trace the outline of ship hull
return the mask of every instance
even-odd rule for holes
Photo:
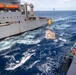
[[[1,25],[0,23],[0,39],[10,36],[19,34],[27,31],[35,29],[47,24],[47,19],[41,19],[37,18],[36,20],[29,20],[25,21],[23,14],[22,16],[20,12],[7,12],[9,13],[6,12],[5,18],[3,18],[4,16],[3,12],[0,12],[0,17],[1,15],[0,21]],[[13,18],[13,16],[14,16],[14,17]],[[4,20],[3,21],[3,19],[4,19]]]

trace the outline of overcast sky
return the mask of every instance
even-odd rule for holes
[[[50,10],[48,11],[53,10],[54,7],[56,11],[57,10],[76,10],[76,0],[21,0],[22,5],[23,4],[27,2],[28,3],[32,3],[34,6],[34,10]]]

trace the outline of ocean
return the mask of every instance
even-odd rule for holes
[[[57,75],[58,70],[61,64],[64,60],[64,56],[69,53],[70,50],[76,40],[76,11],[37,11],[36,10],[35,15],[43,17],[51,18],[52,20],[52,24],[49,26],[44,26],[38,29],[26,32],[20,35],[16,36],[8,37],[1,41],[0,42],[0,75]],[[56,36],[57,37],[53,40],[51,40],[45,39],[45,34],[46,30],[50,30],[54,32],[55,32]]]

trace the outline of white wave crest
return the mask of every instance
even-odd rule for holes
[[[67,17],[63,18],[59,18],[54,20],[54,22],[60,21],[61,20],[65,20],[69,18]]]
[[[8,67],[4,70],[14,70],[22,65],[28,60],[29,60],[32,55],[34,55],[34,53],[30,54],[28,52],[28,54],[23,57],[22,57],[21,61],[16,61],[16,63],[12,63],[8,64]]]
[[[8,49],[14,44],[16,43],[14,41],[13,43],[10,39],[10,41],[4,41],[0,42],[0,51],[2,51]]]
[[[37,44],[42,40],[38,39],[34,40],[35,39],[29,39],[25,40],[18,40],[17,43],[22,44],[27,44],[28,45],[33,44]]]
[[[27,70],[33,67],[36,63],[40,62],[40,60],[38,60],[36,61],[28,67],[26,68]]]
[[[62,40],[60,41],[66,42],[66,39],[64,39],[60,37],[59,40]]]
[[[57,25],[53,26],[53,28],[58,29],[65,29],[71,26],[67,24],[63,24],[61,25]]]
[[[26,39],[34,38],[34,35],[27,35],[27,36],[23,38]]]
[[[4,58],[12,58],[15,62],[15,59],[13,55],[9,56],[5,55],[7,56],[4,56]]]
[[[64,32],[59,35],[60,37],[64,35]]]
[[[58,41],[58,39],[55,39],[54,42],[57,43]]]
[[[31,45],[29,44],[38,44],[42,39],[42,37],[40,37],[36,39],[34,39],[35,35],[41,33],[41,30],[37,30],[35,31],[31,31],[30,33],[30,31],[23,34],[19,36],[15,36],[9,37],[4,40],[0,42],[0,51],[6,50],[10,48],[12,48],[10,47],[16,43],[23,44]]]
[[[38,69],[43,72],[46,73],[48,73],[49,70],[50,72],[52,68],[52,64],[50,63],[46,63],[48,62],[45,63],[40,66],[38,66]]]

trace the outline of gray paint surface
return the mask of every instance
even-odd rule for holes
[[[10,36],[25,32],[26,31],[35,29],[47,24],[47,19],[40,19],[40,18],[35,16],[28,13],[27,7],[28,5],[32,8],[30,9],[33,9],[30,5],[26,3],[24,9],[26,10],[24,11],[20,10],[20,6],[18,9],[7,9],[5,6],[4,9],[0,9],[0,39]],[[11,2],[11,1],[16,3],[17,2],[20,0],[0,0],[0,3],[3,3],[5,5],[10,4],[14,4],[12,3]],[[34,11],[32,10],[29,12],[31,13]],[[27,11],[28,14],[26,14]]]
[[[5,11],[2,12],[1,10],[0,15],[0,39],[4,38],[5,37],[6,37],[17,34],[30,30],[40,27],[46,24],[47,24],[47,19],[40,20],[37,16],[36,19],[37,20],[27,20],[26,22],[24,17],[26,16],[21,14],[23,13],[19,11],[15,12],[3,12]],[[11,24],[13,23],[9,24],[11,25],[6,25],[9,21],[9,23],[12,22],[18,22],[16,23]],[[21,23],[18,23],[19,22]],[[5,25],[5,26],[4,27],[4,25]]]
[[[76,75],[76,55],[73,59],[73,60],[67,73],[67,75]]]

